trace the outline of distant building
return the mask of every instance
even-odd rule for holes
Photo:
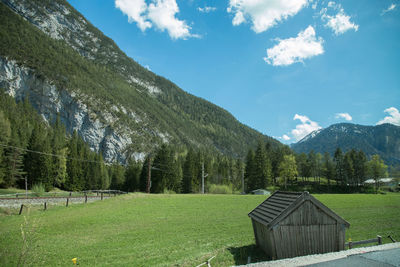
[[[248,214],[252,221],[256,244],[261,247],[270,258],[274,259],[278,259],[343,250],[345,245],[345,230],[351,225],[307,192],[288,192],[276,191],[267,199]]]
[[[252,191],[249,193],[256,195],[269,195],[270,193],[269,191],[262,189],[257,189]]]
[[[379,184],[386,185],[395,185],[395,179],[393,178],[380,178],[382,179],[378,179]],[[368,179],[364,181],[364,184],[371,185],[375,184],[375,180],[373,179]]]

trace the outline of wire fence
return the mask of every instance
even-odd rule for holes
[[[74,197],[95,196],[100,196],[101,194],[110,196],[114,196],[123,194],[127,194],[128,193],[123,191],[117,190],[86,190],[84,191],[71,191],[49,192],[23,192],[3,194],[0,195],[0,199],[26,198],[46,198],[69,197]]]

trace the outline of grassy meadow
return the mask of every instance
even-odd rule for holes
[[[0,266],[16,266],[19,261],[36,266],[73,266],[71,259],[77,257],[80,266],[196,266],[210,258],[216,256],[211,262],[213,266],[227,266],[246,263],[249,253],[254,261],[265,260],[264,256],[254,245],[254,238],[250,220],[247,214],[267,197],[265,196],[243,195],[150,195],[135,193],[92,203],[71,205],[67,208],[63,206],[52,206],[46,211],[32,208],[29,214],[25,211],[24,216],[12,215],[0,215]],[[345,235],[354,241],[373,238],[378,234],[382,236],[384,242],[389,242],[388,235],[400,241],[400,194],[374,195],[355,194],[345,195],[324,194],[314,196],[348,221],[352,225]]]

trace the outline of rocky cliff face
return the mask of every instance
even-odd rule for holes
[[[60,114],[61,121],[65,124],[68,132],[77,131],[90,146],[93,150],[97,151],[101,150],[106,161],[111,161],[116,160],[123,163],[127,160],[126,155],[121,152],[132,142],[131,137],[127,136],[128,128],[117,132],[109,126],[114,121],[119,120],[114,115],[109,113],[103,114],[106,122],[101,122],[96,114],[91,113],[87,106],[78,99],[74,93],[70,93],[66,90],[60,90],[43,78],[36,76],[34,71],[22,66],[18,66],[15,61],[0,57],[0,88],[4,88],[8,94],[19,100],[23,100],[27,96],[31,103],[43,117],[46,121],[50,122],[54,120],[56,114]],[[137,160],[143,159],[144,154],[136,153]]]
[[[162,93],[161,89],[156,86],[152,80],[152,73],[147,73],[148,79],[144,80],[134,75],[137,70],[143,68],[131,59],[127,58],[123,52],[117,48],[116,44],[112,40],[105,36],[97,29],[90,24],[84,17],[77,13],[67,4],[56,0],[52,1],[45,0],[41,1],[19,0],[0,0],[3,2],[18,14],[34,25],[53,39],[62,40],[69,44],[72,48],[85,58],[89,59],[101,64],[112,65],[118,73],[122,74],[127,82],[135,85],[153,95]]]

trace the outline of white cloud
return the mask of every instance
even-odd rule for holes
[[[316,2],[312,4],[312,9],[315,10],[317,8],[318,2]]]
[[[152,24],[146,19],[145,14],[147,9],[147,5],[145,1],[146,0],[115,0],[115,6],[128,16],[128,20],[130,23],[135,22],[136,22],[139,28],[143,31],[144,31],[152,26]]]
[[[381,15],[387,14],[386,13],[394,10],[397,6],[397,5],[392,3],[388,8],[382,11]]]
[[[388,123],[393,124],[399,126],[400,126],[400,114],[399,110],[394,107],[391,107],[385,110],[384,111],[384,112],[389,114],[389,116],[387,116],[383,119],[376,123],[376,125],[382,124],[384,123]]]
[[[198,35],[190,34],[191,27],[184,21],[177,19],[175,14],[179,13],[179,8],[175,0],[154,0],[148,6],[144,0],[115,0],[115,6],[128,16],[129,22],[136,22],[139,28],[144,31],[148,28],[154,27],[162,31],[166,30],[172,39],[186,39],[190,37],[198,37]]]
[[[189,31],[191,28],[187,25],[185,21],[181,21],[174,16],[179,12],[178,4],[177,6],[176,0],[157,0],[148,6],[148,11],[149,11],[148,15],[149,19],[153,22],[156,27],[162,31],[167,30],[169,34],[172,39],[181,39],[179,38],[185,39],[189,37],[194,37]]]
[[[342,34],[349,30],[351,30],[358,31],[359,25],[356,24],[350,21],[351,17],[345,14],[344,10],[341,6],[341,5],[331,1],[331,2],[328,3],[328,8],[334,9],[335,10],[339,10],[337,14],[332,16],[327,14],[328,10],[327,8],[322,9],[321,12],[321,16],[322,20],[326,22],[325,26],[331,28],[337,36],[338,35]]]
[[[234,17],[232,23],[236,26],[245,22],[249,19],[252,23],[252,29],[257,33],[263,32],[274,26],[279,22],[286,19],[290,16],[294,16],[296,14],[304,7],[308,4],[309,0],[229,0],[229,6],[227,9],[228,13],[233,13]]]
[[[323,54],[324,50],[322,44],[324,40],[320,37],[316,38],[315,31],[312,26],[308,26],[308,28],[303,31],[299,33],[297,37],[281,40],[280,39],[278,44],[271,48],[267,49],[267,57],[264,57],[264,60],[269,64],[276,66],[286,66],[298,62],[303,62],[303,60],[317,55]]]
[[[215,7],[205,6],[204,8],[198,7],[198,11],[202,13],[208,13],[216,11],[218,9]]]
[[[287,141],[291,139],[288,135],[284,134],[282,137],[283,140]]]
[[[309,134],[314,131],[322,128],[316,122],[312,121],[306,116],[295,114],[294,118],[292,119],[296,120],[300,120],[301,124],[296,125],[296,129],[292,129],[291,133],[296,140],[297,141],[301,140],[303,138]]]
[[[352,116],[348,113],[337,113],[335,117],[337,119],[343,118],[344,119],[347,121],[352,121]]]

